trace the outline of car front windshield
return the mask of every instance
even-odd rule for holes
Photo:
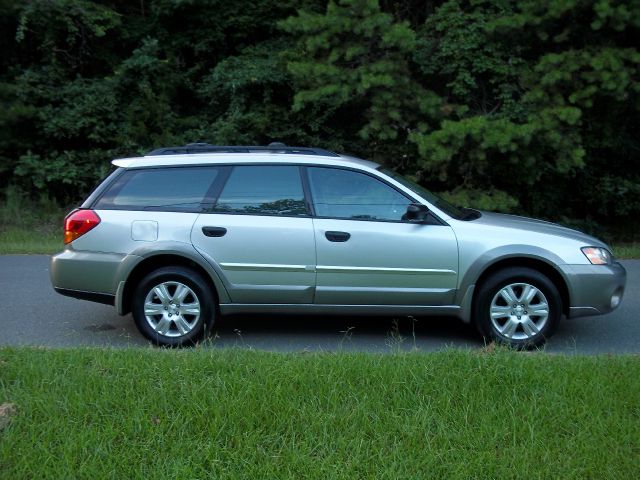
[[[411,190],[431,203],[451,217],[459,220],[464,218],[467,214],[460,208],[455,206],[411,180],[388,168],[381,167],[378,170],[387,175]]]

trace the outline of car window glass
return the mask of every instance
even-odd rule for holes
[[[388,185],[373,177],[365,174],[348,170],[329,168],[312,167],[308,169],[311,192],[316,215],[326,217],[372,220],[391,220],[400,221],[411,201],[406,197]]]
[[[140,208],[152,210],[188,210],[199,209],[207,192],[219,173],[219,169],[214,167],[180,167],[172,168],[133,170],[125,172],[103,196],[97,201],[96,208]]]
[[[233,170],[221,192],[213,211],[220,213],[233,213],[277,215],[307,215],[299,169],[297,166],[236,166]]]

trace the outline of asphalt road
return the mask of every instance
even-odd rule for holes
[[[454,318],[396,318],[295,316],[233,316],[220,319],[215,325],[210,344],[214,347],[239,346],[258,349],[284,351],[360,351],[389,352],[416,348],[422,351],[433,351],[451,347],[458,348],[482,348],[483,344],[473,328]],[[49,257],[42,255],[0,255],[0,290],[3,294],[0,318],[0,345],[32,345],[56,347],[85,345],[102,346],[145,346],[149,343],[138,333],[131,316],[119,317],[112,307],[62,296],[54,292],[50,284],[48,271]],[[602,316],[563,320],[556,335],[547,343],[546,351],[584,354],[607,353],[640,353],[640,260],[622,261],[628,272],[627,290],[622,305],[612,313]]]

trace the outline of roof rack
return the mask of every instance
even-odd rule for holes
[[[327,150],[319,148],[288,146],[283,143],[277,142],[273,142],[266,146],[219,146],[206,143],[190,143],[184,146],[166,147],[155,149],[146,154],[149,156],[184,154],[205,153],[246,153],[265,152],[306,155],[313,155],[339,157],[337,153]]]

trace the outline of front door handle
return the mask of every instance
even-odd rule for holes
[[[226,228],[222,227],[204,226],[206,227],[202,227],[202,231],[205,236],[210,237],[220,237],[224,236],[227,232]]]
[[[335,231],[327,231],[326,233],[325,231],[325,236],[329,241],[334,242],[345,242],[349,239],[351,235],[347,232]]]

